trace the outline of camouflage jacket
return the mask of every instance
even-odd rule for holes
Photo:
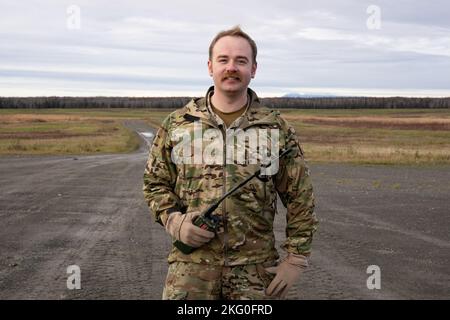
[[[168,261],[181,261],[220,265],[235,265],[257,263],[278,259],[278,253],[275,247],[273,224],[278,193],[287,210],[286,239],[282,247],[285,251],[309,256],[312,238],[318,222],[314,213],[314,197],[310,175],[299,143],[294,130],[278,113],[262,106],[254,92],[248,88],[250,102],[247,111],[228,128],[224,128],[211,113],[207,105],[207,98],[192,99],[186,106],[171,113],[163,122],[154,139],[144,173],[144,196],[157,222],[164,225],[169,214],[176,211],[188,212],[204,210],[229,190],[259,169],[261,161],[255,163],[250,161],[242,162],[225,159],[234,146],[234,152],[247,151],[246,155],[251,154],[250,138],[243,140],[228,138],[235,132],[247,133],[251,129],[261,129],[271,133],[270,129],[278,130],[277,134],[262,136],[269,145],[278,143],[280,149],[295,146],[295,151],[279,161],[278,171],[267,182],[254,178],[241,189],[223,201],[214,213],[221,217],[221,226],[214,239],[188,255],[184,254],[173,245]],[[217,147],[215,152],[207,153],[213,143],[204,143],[213,140]],[[180,136],[193,139],[183,145]],[[176,150],[181,156],[173,157]],[[216,152],[223,148],[223,153]],[[223,158],[219,162],[217,156]],[[210,158],[205,161],[208,154]]]

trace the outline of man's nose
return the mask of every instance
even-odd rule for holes
[[[236,72],[237,70],[236,64],[232,61],[231,61],[227,64],[226,69],[226,71],[229,72]]]

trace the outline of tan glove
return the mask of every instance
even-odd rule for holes
[[[169,214],[165,227],[167,232],[174,238],[192,247],[196,248],[201,246],[210,241],[215,235],[214,233],[200,228],[192,224],[192,222],[195,218],[201,214],[200,212],[191,212],[184,214],[180,212],[174,212]]]
[[[278,266],[266,268],[266,271],[270,273],[276,274],[274,278],[266,290],[266,295],[281,298],[283,299],[287,294],[292,285],[298,280],[301,273],[307,268],[308,264],[307,260],[305,256],[289,253],[287,256]]]

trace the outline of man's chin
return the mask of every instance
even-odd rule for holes
[[[246,91],[246,87],[240,83],[237,85],[230,85],[220,86],[221,91],[222,91],[229,94],[238,94],[244,91]]]

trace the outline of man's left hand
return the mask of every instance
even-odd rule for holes
[[[266,295],[276,297],[283,299],[287,294],[289,290],[292,286],[299,278],[302,272],[307,268],[308,264],[307,260],[305,256],[289,253],[288,255],[278,266],[266,268],[267,272],[276,274],[275,278],[272,281],[269,286],[266,290]]]

